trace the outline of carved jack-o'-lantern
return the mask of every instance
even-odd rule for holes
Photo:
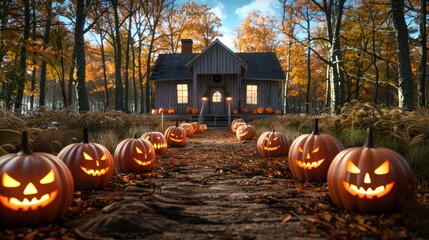
[[[291,171],[294,176],[295,177],[301,180],[326,180],[326,175],[331,162],[338,153],[344,149],[341,143],[334,137],[328,134],[320,134],[318,126],[318,118],[316,118],[313,132],[310,134],[303,134],[293,141],[289,149],[288,160]]]
[[[174,147],[181,147],[185,145],[186,143],[186,132],[184,128],[178,126],[178,121],[176,121],[176,126],[171,126],[166,129],[165,134],[164,134],[168,145]]]
[[[62,149],[58,154],[58,157],[69,167],[74,179],[76,190],[85,190],[101,188],[108,184],[113,174],[114,166],[113,158],[109,150],[100,144],[89,142],[88,134],[88,130],[84,128],[84,139],[82,143],[76,143],[70,144]]]
[[[144,139],[138,138],[136,133],[133,138],[124,139],[116,147],[114,155],[115,167],[119,172],[127,173],[134,172],[146,171],[150,170],[153,166],[155,161],[155,150],[153,144],[149,141]]]
[[[186,133],[187,138],[188,137],[190,137],[194,134],[195,130],[191,123],[181,123],[179,126],[185,129]]]
[[[152,109],[151,113],[154,115],[157,115],[158,114],[158,110],[156,109]]]
[[[21,151],[17,153],[12,153],[0,157],[0,225],[9,226],[33,226],[38,224],[51,222],[58,218],[62,217],[67,211],[72,201],[74,188],[73,178],[67,166],[58,158],[52,154],[39,152],[33,153],[29,147],[27,131],[22,133],[23,138]]]
[[[252,140],[256,135],[256,130],[254,126],[248,124],[244,124],[239,126],[236,131],[236,136],[239,141],[248,140]]]
[[[371,127],[368,131],[367,143],[362,147],[356,147],[348,148],[340,152],[333,160],[327,174],[327,181],[331,198],[334,203],[343,208],[353,211],[365,213],[380,213],[389,212],[398,208],[403,203],[405,203],[412,198],[414,190],[414,174],[408,162],[398,153],[387,148],[374,148]]]
[[[231,123],[231,129],[232,133],[236,133],[237,129],[240,125],[244,125],[246,124],[245,120],[241,119],[234,119]]]
[[[277,157],[284,156],[288,154],[289,147],[289,143],[287,137],[282,134],[273,130],[262,133],[258,139],[257,143],[257,147],[258,151],[261,156],[270,157]]]
[[[200,124],[197,122],[192,122],[191,125],[192,125],[194,129],[194,133],[196,133],[200,132],[201,128],[200,129]]]
[[[167,151],[168,149],[167,142],[164,136],[161,132],[145,132],[140,138],[147,140],[152,143],[157,154],[158,153],[163,153]]]

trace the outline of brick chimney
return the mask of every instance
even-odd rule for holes
[[[193,40],[191,39],[181,39],[181,52],[184,53],[192,53],[193,51]]]

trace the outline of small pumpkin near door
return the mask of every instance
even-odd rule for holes
[[[281,133],[274,130],[270,131],[269,131],[262,133],[258,139],[257,144],[257,149],[260,155],[266,157],[276,157],[285,156],[288,154],[289,148],[289,143],[287,137],[285,136]]]
[[[107,148],[100,144],[96,143],[90,143],[88,135],[88,129],[84,129],[84,139],[82,143],[76,143],[70,144],[63,148],[57,155],[69,168],[73,176],[76,190],[88,190],[102,188],[108,184],[113,174],[114,166],[114,162],[113,157]]]
[[[367,129],[367,141],[363,147],[354,147],[348,148],[340,152],[333,160],[329,168],[327,175],[327,182],[331,198],[334,204],[338,206],[352,211],[370,214],[385,213],[400,209],[401,204],[409,202],[413,198],[414,190],[414,174],[409,164],[399,153],[387,148],[376,148],[373,143],[372,128]]]
[[[35,226],[44,223],[49,223],[62,217],[68,210],[72,202],[74,189],[74,181],[69,169],[59,158],[49,153],[37,152],[32,152],[29,145],[28,136],[28,132],[23,132],[21,148],[20,152],[7,154],[0,157],[0,219],[2,219],[0,225],[16,227],[21,226]]]
[[[236,136],[239,141],[250,140],[252,140],[256,135],[256,130],[254,126],[253,125],[245,124],[239,126],[236,131]]]
[[[183,128],[178,126],[178,121],[176,121],[176,125],[175,126],[171,126],[166,129],[165,134],[164,134],[168,145],[172,147],[181,147],[185,145],[187,137],[186,136],[186,130]]]
[[[163,153],[167,151],[168,149],[167,142],[165,138],[163,133],[154,131],[150,132],[147,132],[143,134],[142,135],[140,138],[150,141],[153,145],[156,153]]]
[[[301,180],[318,180],[325,181],[328,169],[333,159],[338,153],[344,149],[343,145],[334,137],[328,134],[320,134],[318,124],[319,119],[317,117],[314,122],[314,131],[310,134],[304,134],[295,139],[291,144],[288,156],[288,162],[293,176]]]
[[[246,123],[244,119],[243,119],[237,118],[239,119],[234,119],[231,123],[231,129],[232,133],[236,133],[237,129],[240,125],[245,125]]]
[[[114,157],[115,167],[119,172],[126,173],[147,171],[152,169],[154,165],[156,155],[155,150],[153,145],[150,141],[143,139],[137,137],[136,133],[133,138],[128,138],[121,141],[117,146],[114,153]]]

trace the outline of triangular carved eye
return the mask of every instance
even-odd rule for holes
[[[136,151],[138,154],[142,154],[143,153],[141,149],[138,147],[136,147]]]
[[[374,173],[378,175],[383,175],[389,173],[389,166],[390,168],[389,161],[387,160],[382,164],[376,169],[375,169]]]
[[[5,187],[12,188],[19,187],[21,185],[19,181],[16,180],[10,176],[6,173],[3,173],[2,180],[3,186]]]
[[[356,174],[358,174],[362,171],[349,159],[347,162],[347,164],[346,168],[348,172]]]
[[[298,149],[299,152],[303,153],[303,151],[302,147],[299,146]]]
[[[312,152],[313,153],[315,153],[319,151],[320,147],[315,148]]]
[[[107,160],[107,156],[106,153],[104,153],[100,160]]]
[[[55,178],[55,176],[53,171],[51,168],[51,170],[45,177],[40,180],[40,183],[43,184],[48,184],[54,182]]]
[[[84,158],[86,160],[93,160],[93,159],[90,155],[85,152],[83,152]]]

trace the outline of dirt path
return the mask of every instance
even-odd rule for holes
[[[417,225],[406,224],[407,217],[400,213],[378,216],[370,216],[350,213],[336,207],[330,202],[326,183],[310,183],[296,180],[291,176],[285,157],[268,159],[260,157],[256,150],[256,140],[240,143],[230,131],[209,131],[192,136],[184,148],[169,148],[168,152],[157,157],[157,166],[153,172],[144,174],[115,175],[109,187],[98,191],[76,192],[74,202],[67,220],[61,223],[47,226],[30,231],[36,238],[48,235],[86,239],[97,239],[101,237],[120,239],[264,239],[308,238],[338,238],[342,239],[359,238],[418,238],[422,236]],[[2,230],[0,237],[12,237],[12,233],[7,234]],[[14,231],[15,237],[17,232],[24,236],[30,234]]]

